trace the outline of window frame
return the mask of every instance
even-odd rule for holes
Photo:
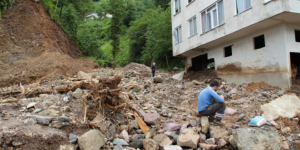
[[[224,24],[225,24],[225,13],[224,4],[224,0],[218,0],[212,4],[211,5],[200,12],[201,30],[201,34],[203,34],[212,30]],[[222,2],[223,4],[223,15],[224,21],[221,23],[220,24],[219,7],[219,3]],[[213,11],[216,10],[217,18],[217,24],[218,25],[214,26],[214,19],[213,15],[214,15]],[[208,16],[207,18],[208,13],[209,12],[211,18],[210,23],[210,29],[207,29],[208,23]],[[203,13],[205,13],[205,27],[203,27]],[[211,10],[209,11],[208,11],[210,8]],[[204,30],[202,29],[205,28]],[[214,9],[213,7],[215,7]],[[212,8],[213,8],[213,9],[211,9]]]
[[[227,46],[223,48],[224,52],[224,58],[230,57],[233,56],[233,45],[228,45],[230,46]],[[231,55],[230,56],[226,56],[226,48],[229,48],[227,47],[231,47]]]
[[[192,17],[188,20],[188,31],[189,31],[188,33],[189,37],[188,35],[189,38],[194,36],[198,34],[197,25],[197,19],[196,15]],[[190,23],[192,20],[193,30],[193,35],[191,35],[191,27]]]
[[[178,33],[177,34],[177,38],[176,35],[175,33],[175,35],[175,44],[181,43],[182,41],[182,27],[180,24],[179,26],[175,28],[175,32],[176,33]],[[180,33],[179,31],[180,28]]]
[[[263,34],[253,37],[253,46],[254,50],[258,50],[263,48],[266,47],[266,43],[265,34]],[[255,39],[259,37],[260,37],[263,36],[264,40],[264,46],[259,48],[256,48],[256,44]]]
[[[300,30],[296,29],[294,31],[295,38],[295,42],[300,43],[300,40],[298,42],[297,40],[297,36],[296,32],[299,32],[300,34]],[[300,39],[300,37],[298,38]]]
[[[181,0],[174,0],[175,2],[175,14],[179,13],[180,11],[181,13]],[[178,11],[177,12],[177,7],[178,7]],[[177,6],[177,5],[178,5],[178,6]]]
[[[240,12],[238,12],[238,8],[237,3],[238,5],[237,0],[234,0],[235,8],[236,8],[235,11],[236,16],[237,15],[242,13],[252,8],[252,3],[253,4],[251,0],[250,0],[251,4],[251,6],[248,8],[246,8],[246,4],[245,1],[247,0],[243,0],[244,2],[244,10]],[[265,3],[265,0],[264,1]]]

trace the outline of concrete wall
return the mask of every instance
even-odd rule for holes
[[[221,38],[258,23],[269,18],[277,15],[287,11],[299,13],[300,11],[300,0],[274,0],[270,2],[265,4],[263,0],[252,0],[252,8],[245,11],[239,14],[236,14],[235,0],[223,0],[224,4],[225,16],[225,24],[218,27],[205,33],[202,33],[201,20],[200,22],[201,17],[200,12],[204,10],[217,1],[205,0],[196,0],[188,5],[188,0],[181,0],[181,12],[175,14],[175,0],[171,0],[172,6],[172,20],[173,34],[175,28],[181,25],[182,27],[182,42],[175,45],[175,39],[173,35],[173,56],[179,56],[184,53],[191,50],[204,45],[217,39]],[[198,17],[197,18],[197,28],[198,34],[192,37],[188,37],[188,20],[194,16]],[[203,47],[203,49],[208,49],[212,47]],[[214,45],[223,44],[221,43],[217,43]],[[272,21],[276,23],[276,20]]]
[[[290,81],[290,77],[288,73],[290,69],[289,61],[290,61],[286,43],[287,37],[291,38],[295,41],[294,37],[294,33],[290,35],[292,33],[287,33],[288,25],[284,24],[280,24],[270,28],[266,30],[260,31],[231,42],[226,43],[210,49],[204,52],[199,52],[198,55],[206,53],[208,54],[208,59],[214,58],[218,75],[225,80],[230,83],[243,84],[241,83],[258,82],[263,81],[271,85],[279,86],[285,88],[289,88],[291,84]],[[266,46],[260,49],[254,50],[253,38],[263,34],[265,35],[265,42]],[[233,44],[232,49],[232,56],[228,57],[224,57],[224,47],[228,46]],[[187,58],[187,62],[191,62],[191,59],[196,56],[191,56]],[[297,48],[298,50],[300,47],[300,42]]]

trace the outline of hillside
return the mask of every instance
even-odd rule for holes
[[[75,74],[79,71],[88,71],[98,66],[97,62],[90,60],[83,60],[79,58],[83,55],[79,47],[74,40],[67,35],[50,17],[42,5],[31,0],[19,0],[12,9],[12,10],[2,15],[2,19],[0,22],[0,86],[22,82],[23,83],[28,83],[43,77],[50,79],[57,78],[63,76],[71,76]]]

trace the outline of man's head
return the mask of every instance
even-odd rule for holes
[[[155,67],[155,62],[153,64]]]
[[[210,86],[213,90],[217,91],[220,85],[218,81],[214,80],[210,82]]]

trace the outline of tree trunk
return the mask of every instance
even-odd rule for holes
[[[168,70],[170,69],[167,56],[167,52],[166,54],[166,59]]]
[[[60,19],[61,17],[63,9],[63,6],[65,5],[62,5],[60,13]]]
[[[58,6],[58,0],[57,1],[55,11],[56,14],[57,4]]]

